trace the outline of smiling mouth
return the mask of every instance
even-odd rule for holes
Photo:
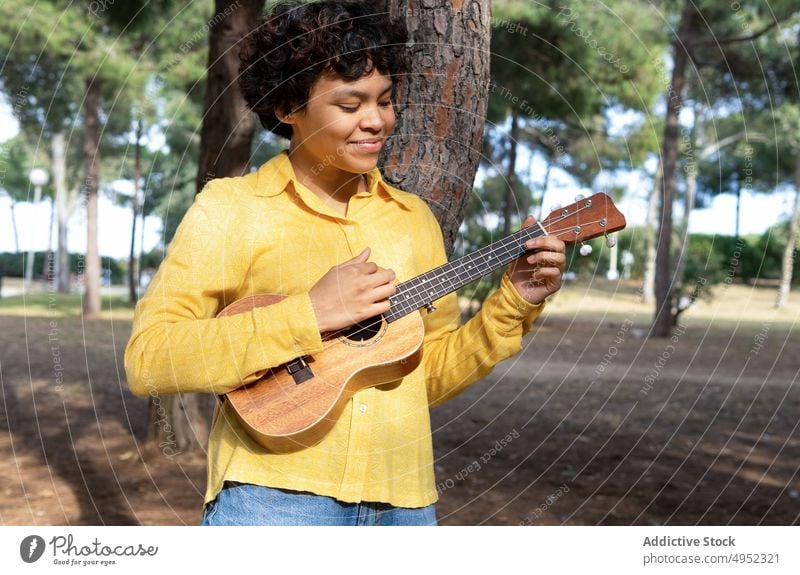
[[[382,138],[370,138],[368,139],[358,140],[347,142],[357,148],[358,150],[366,152],[375,152],[380,151],[383,145],[384,139]]]

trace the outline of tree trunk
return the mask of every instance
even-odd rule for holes
[[[54,284],[56,275],[54,256],[52,248],[52,242],[53,230],[55,219],[55,201],[53,197],[50,197],[50,213],[48,238],[47,247],[43,264],[42,275],[49,290],[51,284]]]
[[[65,138],[63,133],[55,133],[52,140],[52,160],[53,182],[55,190],[56,215],[57,223],[57,255],[56,260],[57,292],[64,294],[69,293],[69,256],[67,238],[69,213],[68,200],[68,191],[66,181],[66,161]]]
[[[390,137],[380,159],[387,181],[400,188],[417,194],[428,202],[442,229],[447,253],[452,252],[457,232],[463,219],[479,163],[488,96],[490,49],[490,22],[491,12],[489,0],[434,0],[422,3],[405,0],[389,0],[389,10],[393,16],[403,15],[413,44],[410,48],[412,61],[409,74],[398,82],[398,117],[394,137]]]
[[[25,267],[24,284],[26,293],[32,286],[34,275],[35,250],[34,243],[36,238],[33,226],[31,226],[31,242],[25,260]],[[41,186],[35,186],[33,202],[33,207],[38,206],[41,200]]]
[[[679,116],[682,105],[688,55],[685,48],[696,19],[696,7],[689,1],[683,8],[678,35],[672,43],[674,63],[670,85],[666,91],[667,108],[662,147],[662,194],[658,240],[656,250],[655,283],[656,309],[652,334],[657,337],[668,337],[672,326],[672,281],[671,272],[672,208],[676,187],[676,170],[679,141]]]
[[[15,253],[19,254],[20,250],[18,231],[16,220],[16,214],[15,210],[16,206],[16,202],[13,197],[10,197],[10,208],[12,225],[15,244]]]
[[[196,181],[196,192],[200,192],[207,181],[219,177],[241,176],[247,172],[252,139],[257,123],[257,118],[247,107],[238,85],[239,63],[239,53],[238,42],[250,32],[253,24],[263,11],[265,0],[215,0],[215,14],[225,16],[209,30],[209,54],[203,120],[201,132],[198,173]]]
[[[698,119],[699,111],[695,107],[694,116],[694,127],[692,131],[691,147],[687,161],[685,172],[684,214],[678,227],[681,243],[675,275],[676,284],[683,285],[685,280],[684,275],[688,258],[690,217],[694,207],[697,185],[698,163],[700,159],[697,147],[696,134],[699,123]],[[673,319],[673,325],[677,324],[677,315]]]
[[[207,181],[218,177],[241,176],[247,171],[252,139],[256,126],[256,116],[247,109],[237,83],[239,63],[237,43],[250,32],[253,24],[263,11],[264,0],[215,0],[216,15],[225,15],[209,32],[209,57],[196,191],[200,192]],[[210,433],[210,421],[214,403],[213,396],[197,394],[180,394],[149,399],[148,414],[148,443],[152,446],[157,444],[166,455],[205,447]]]
[[[141,138],[143,129],[142,124],[142,118],[137,119],[133,181],[134,186],[132,200],[132,226],[128,269],[129,299],[130,303],[135,303],[138,298],[138,278],[136,256],[135,252],[136,230],[139,208],[139,191],[141,179]]]
[[[791,288],[791,282],[793,275],[795,254],[795,250],[800,224],[800,162],[795,167],[795,188],[796,188],[794,205],[789,227],[787,242],[783,253],[781,281],[775,303],[776,308],[784,307],[788,303],[788,299]]]
[[[139,253],[136,282],[137,286],[141,286],[142,270],[142,263],[144,259],[145,251],[144,245],[145,239],[145,231],[146,213],[145,209],[146,203],[146,194],[143,187],[142,192],[140,211],[141,213],[140,240]]]
[[[84,147],[85,171],[84,193],[86,194],[87,210],[87,237],[86,258],[84,272],[85,293],[83,311],[84,316],[89,317],[96,315],[101,311],[100,285],[101,267],[98,245],[98,199],[99,177],[99,141],[100,137],[99,120],[99,90],[98,79],[92,76],[86,79],[85,116],[85,143]]]
[[[544,203],[547,191],[548,191],[550,176],[553,165],[551,161],[547,160],[544,178],[543,179],[542,188],[539,203],[539,220],[543,220],[550,213],[545,213],[545,207]]]
[[[735,230],[735,241],[738,242],[740,234],[740,219],[741,197],[741,186],[739,186],[737,180],[736,195]]]
[[[534,150],[532,147],[529,151],[529,156],[528,165],[526,171],[526,185],[528,189],[521,199],[521,209],[520,213],[522,222],[529,215],[533,215],[532,211],[534,199],[533,162],[534,158]]]
[[[660,160],[654,176],[654,185],[650,194],[646,221],[645,226],[645,264],[642,291],[642,302],[649,305],[655,303],[655,293],[654,289],[655,283],[656,241],[657,234],[656,233],[658,210],[658,198],[660,194],[662,183],[662,166]]]
[[[512,231],[512,218],[516,207],[517,189],[516,162],[517,158],[517,148],[519,136],[519,115],[516,107],[512,107],[511,116],[510,144],[509,153],[509,162],[507,167],[506,182],[506,190],[504,206],[503,237],[510,235]]]

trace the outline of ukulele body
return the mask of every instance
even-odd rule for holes
[[[399,380],[419,366],[424,330],[422,318],[418,310],[389,323],[381,319],[380,325],[375,324],[368,334],[362,333],[353,335],[321,334],[325,349],[321,353],[271,368],[263,378],[224,395],[239,421],[257,443],[273,452],[290,452],[315,444],[332,428],[347,403],[357,391]],[[267,307],[284,299],[282,294],[259,294],[238,300],[222,310],[217,317],[247,312],[257,307]]]

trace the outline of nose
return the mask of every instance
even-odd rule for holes
[[[379,132],[385,127],[386,123],[384,115],[387,111],[380,108],[376,105],[366,106],[363,109],[363,113],[360,119],[360,128],[365,130]]]

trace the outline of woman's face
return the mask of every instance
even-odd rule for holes
[[[333,75],[323,75],[317,79],[310,90],[308,105],[287,119],[293,126],[292,155],[302,160],[305,167],[315,175],[332,174],[330,170],[351,173],[364,173],[373,169],[377,164],[378,157],[387,137],[393,130],[395,123],[395,115],[391,99],[392,83],[391,77],[375,70],[356,81],[348,81]]]

